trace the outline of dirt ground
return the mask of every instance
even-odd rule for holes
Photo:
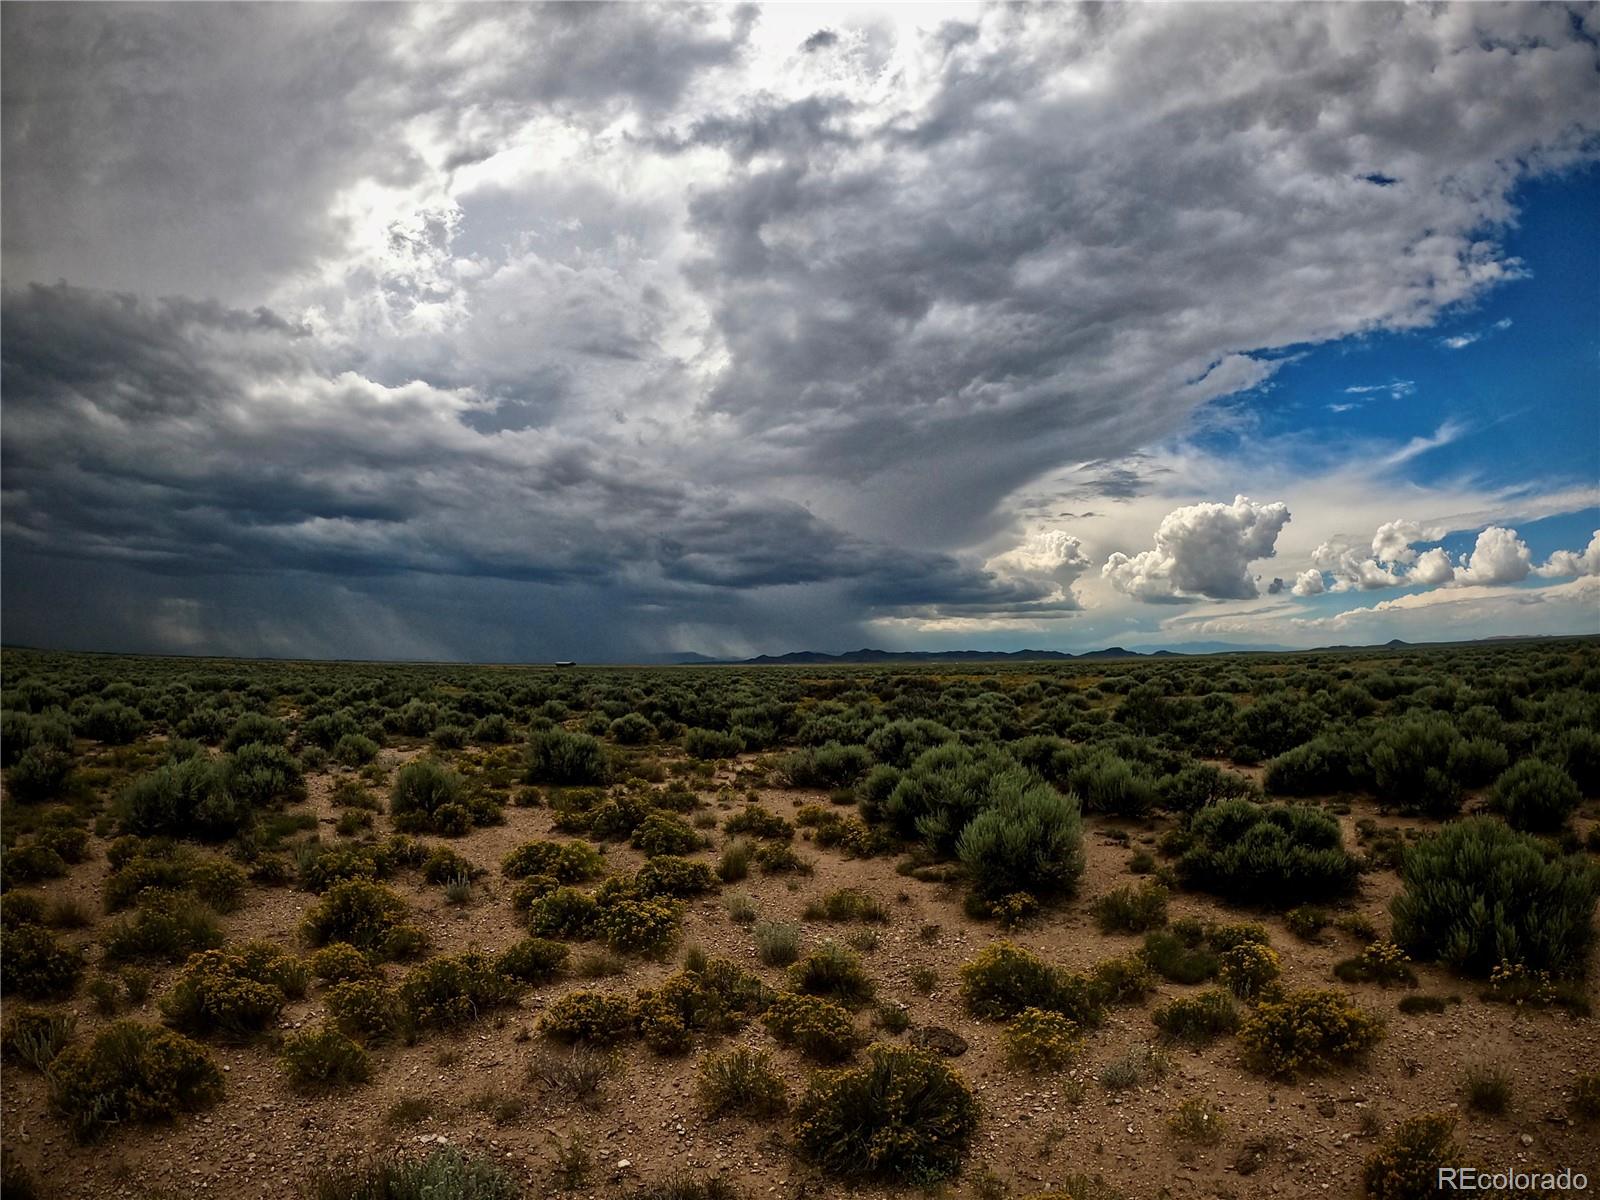
[[[753,896],[764,918],[799,922],[807,946],[856,928],[803,919],[806,900],[846,884],[875,894],[893,914],[865,958],[883,999],[905,1005],[913,1023],[955,1029],[970,1045],[955,1064],[980,1097],[984,1119],[965,1173],[933,1195],[1023,1197],[1079,1174],[1099,1175],[1130,1198],[1355,1197],[1375,1130],[1411,1113],[1460,1110],[1457,1138],[1476,1167],[1583,1170],[1599,1189],[1600,1128],[1569,1123],[1564,1107],[1572,1077],[1600,1064],[1600,1024],[1555,1009],[1523,1012],[1479,1000],[1479,984],[1422,966],[1421,990],[1464,1000],[1441,1015],[1404,1016],[1395,1008],[1405,989],[1351,985],[1361,1003],[1387,1017],[1388,1036],[1361,1068],[1282,1084],[1246,1071],[1232,1038],[1198,1051],[1175,1049],[1169,1074],[1147,1087],[1110,1094],[1095,1081],[1099,1068],[1155,1035],[1149,1010],[1171,996],[1196,990],[1166,983],[1144,1006],[1114,1009],[1070,1073],[1042,1078],[1018,1074],[1002,1062],[998,1026],[974,1021],[959,1005],[956,969],[1000,933],[963,915],[959,888],[899,876],[893,857],[853,861],[797,840],[813,876],[761,876],[721,889]],[[377,1050],[374,1083],[333,1097],[303,1097],[287,1086],[269,1039],[245,1046],[211,1043],[227,1082],[221,1103],[169,1125],[117,1130],[100,1143],[80,1147],[48,1111],[42,1078],[19,1068],[4,1070],[3,1141],[49,1197],[294,1197],[315,1167],[352,1153],[443,1142],[493,1153],[527,1180],[529,1196],[614,1197],[679,1170],[728,1176],[750,1197],[917,1195],[880,1188],[843,1188],[809,1174],[785,1149],[783,1122],[706,1121],[698,1112],[693,1085],[703,1043],[683,1058],[661,1058],[639,1044],[625,1047],[598,1112],[551,1100],[527,1076],[540,1012],[565,991],[588,986],[631,992],[674,970],[674,964],[632,960],[626,974],[593,982],[568,977],[526,993],[519,1006],[456,1033]],[[548,808],[506,807],[506,823],[444,842],[489,871],[471,904],[458,908],[410,872],[392,881],[443,953],[477,945],[498,951],[522,936],[497,867],[506,852],[528,839],[552,835]],[[1086,820],[1087,868],[1078,897],[1012,936],[1015,941],[1074,970],[1137,948],[1138,936],[1102,935],[1088,912],[1092,899],[1126,882],[1132,852],[1151,846],[1164,824]],[[1332,965],[1360,949],[1353,937],[1330,929],[1316,945],[1297,939],[1277,916],[1229,910],[1203,896],[1174,893],[1170,916],[1264,921],[1292,986],[1333,986]],[[230,939],[267,938],[298,947],[298,925],[315,896],[293,889],[251,887],[243,907],[223,920]],[[759,965],[749,930],[730,921],[719,894],[687,903],[684,942],[740,961],[777,987],[785,972]],[[1460,1108],[1459,1076],[1467,1065],[1500,1066],[1515,1080],[1510,1110],[1494,1118]],[[1222,1112],[1226,1135],[1218,1146],[1187,1151],[1165,1124],[1181,1100],[1206,1097]],[[38,890],[50,898],[73,897],[98,914],[106,869],[101,839],[93,859]],[[549,1184],[558,1151],[577,1140],[596,1164],[586,1185],[564,1193]],[[724,1042],[771,1049],[798,1095],[807,1074],[806,1062],[754,1024]],[[1353,908],[1387,929],[1386,905],[1399,886],[1393,871],[1368,874]],[[486,1090],[527,1097],[526,1112],[501,1126],[469,1105]],[[280,1033],[321,1020],[320,985],[284,1013]],[[308,803],[332,838],[331,774],[312,775]],[[819,793],[761,790],[760,803],[787,817]],[[719,818],[743,805],[743,782],[736,792],[701,786],[701,794]],[[405,1128],[386,1120],[396,1102],[426,1101],[428,1114]],[[71,1004],[83,1037],[105,1022],[81,994]],[[625,844],[605,849],[610,870],[632,870],[644,857]],[[1352,849],[1359,817],[1403,827],[1357,802],[1343,819]],[[157,1001],[177,969],[165,966],[138,1018],[158,1021]],[[1247,1142],[1263,1150],[1261,1165],[1246,1174],[1236,1164]],[[936,972],[933,994],[921,995],[911,981],[917,967]],[[74,944],[94,940],[106,921],[62,936]],[[1009,1186],[1009,1193],[979,1190],[985,1171]]]

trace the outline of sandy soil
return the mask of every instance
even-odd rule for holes
[[[1386,1041],[1362,1069],[1281,1084],[1245,1071],[1231,1038],[1197,1052],[1176,1049],[1172,1071],[1149,1087],[1111,1095],[1094,1081],[1099,1068],[1155,1035],[1149,1009],[1186,989],[1169,983],[1143,1007],[1115,1009],[1069,1075],[1032,1079],[1003,1065],[997,1027],[966,1017],[955,989],[957,968],[999,933],[962,915],[960,889],[899,876],[893,858],[850,860],[799,841],[814,876],[753,877],[723,890],[749,892],[765,917],[801,922],[808,945],[850,929],[802,918],[806,900],[843,884],[863,888],[889,905],[893,918],[866,959],[884,1000],[905,1004],[914,1024],[956,1029],[971,1045],[956,1063],[981,1098],[984,1121],[966,1173],[941,1194],[974,1196],[978,1173],[991,1170],[1019,1197],[1079,1173],[1098,1174],[1133,1198],[1358,1196],[1361,1164],[1373,1145],[1370,1123],[1459,1105],[1459,1075],[1466,1064],[1503,1066],[1516,1081],[1511,1111],[1499,1118],[1462,1111],[1458,1139],[1479,1167],[1578,1168],[1600,1182],[1600,1130],[1568,1123],[1563,1110],[1571,1078],[1600,1064],[1600,1024],[1555,1010],[1522,1013],[1478,1000],[1476,984],[1424,966],[1422,989],[1464,998],[1441,1016],[1405,1016],[1395,1009],[1404,989],[1349,988],[1389,1021]],[[94,1146],[77,1146],[47,1109],[43,1080],[19,1068],[4,1071],[4,1144],[32,1171],[46,1197],[165,1196],[292,1198],[316,1166],[354,1152],[445,1141],[494,1153],[527,1179],[531,1196],[611,1197],[680,1169],[728,1175],[751,1197],[839,1196],[846,1190],[810,1175],[785,1149],[783,1122],[704,1121],[694,1097],[695,1067],[705,1045],[676,1060],[630,1045],[597,1113],[547,1098],[526,1072],[541,1042],[528,1036],[544,1007],[566,990],[589,986],[630,991],[669,973],[673,963],[634,962],[625,975],[592,983],[571,978],[527,992],[519,1006],[451,1036],[428,1035],[415,1046],[378,1049],[373,1084],[335,1097],[305,1098],[286,1085],[269,1039],[245,1046],[212,1044],[228,1085],[218,1105],[165,1126],[123,1129]],[[548,809],[507,807],[505,823],[446,843],[490,872],[473,903],[457,908],[409,872],[394,882],[441,951],[504,947],[521,936],[497,870],[502,855],[525,840],[551,835]],[[1034,951],[1075,969],[1136,948],[1138,937],[1099,934],[1087,908],[1095,897],[1134,878],[1126,869],[1133,851],[1153,842],[1163,824],[1088,820],[1088,865],[1079,897],[1013,937]],[[1206,897],[1179,893],[1170,915],[1264,920],[1284,961],[1288,984],[1333,986],[1331,965],[1360,947],[1349,935],[1329,931],[1318,945],[1300,941],[1274,916],[1226,910]],[[243,908],[224,919],[230,939],[267,937],[295,947],[299,922],[316,897],[292,889],[252,887]],[[684,941],[745,963],[776,987],[785,973],[758,965],[749,930],[730,922],[717,895],[687,904]],[[1209,1098],[1222,1112],[1227,1135],[1217,1147],[1187,1151],[1165,1127],[1170,1112],[1189,1097]],[[74,897],[97,913],[106,868],[99,839],[94,859],[39,890],[51,897]],[[589,1184],[564,1194],[548,1184],[559,1147],[576,1137],[594,1154]],[[1391,871],[1367,875],[1354,908],[1387,929],[1386,905],[1399,884]],[[529,1108],[501,1127],[468,1105],[489,1090],[526,1096]],[[755,1023],[728,1042],[772,1048],[798,1094],[808,1071]],[[321,1019],[321,988],[316,986],[284,1015],[281,1032]],[[308,804],[331,839],[330,775],[313,776]],[[396,1101],[427,1100],[431,1113],[406,1129],[385,1122]],[[786,816],[816,793],[762,790],[761,804]],[[71,1003],[82,1037],[105,1022],[81,995]],[[631,870],[644,861],[632,848],[612,845],[605,852],[612,870]],[[1234,1166],[1246,1142],[1265,1146],[1265,1161],[1249,1175]],[[739,794],[700,788],[719,817],[743,803]],[[155,1003],[177,968],[163,968],[140,1019],[159,1020]],[[939,983],[927,997],[911,986],[915,968],[932,968]],[[1352,848],[1355,821],[1376,812],[1358,802],[1344,820]],[[74,943],[92,942],[102,922],[63,936]],[[908,1193],[859,1187],[848,1194],[865,1198]],[[1104,835],[1116,829],[1132,835],[1129,847]],[[940,927],[931,943],[918,934],[926,924]]]

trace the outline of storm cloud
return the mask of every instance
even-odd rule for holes
[[[965,22],[912,11],[806,26],[797,11],[675,5],[9,5],[4,20],[4,543],[8,637],[128,648],[336,654],[383,642],[420,657],[622,657],[678,648],[730,653],[858,643],[869,620],[1073,620],[1094,559],[1074,528],[1032,523],[1032,486],[1076,468],[1078,494],[1118,503],[1149,488],[1135,455],[1220,399],[1269,385],[1290,349],[1384,329],[1422,329],[1522,270],[1498,243],[1518,180],[1593,159],[1595,37],[1560,8],[1540,6],[996,6]],[[1288,509],[1240,501],[1114,561],[1113,587],[1143,600],[1250,597]],[[1381,532],[1404,556],[1412,530]]]

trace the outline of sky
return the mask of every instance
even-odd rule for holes
[[[0,6],[4,177],[0,181],[0,634],[9,644],[191,654],[514,661],[888,649],[1308,646],[1600,631],[1600,5],[485,5],[7,4]]]

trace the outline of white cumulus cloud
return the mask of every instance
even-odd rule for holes
[[[1462,561],[1454,582],[1461,586],[1511,584],[1526,579],[1532,570],[1530,549],[1514,530],[1498,526],[1490,526],[1479,533],[1473,550]]]
[[[1304,571],[1299,574],[1292,589],[1294,595],[1304,597],[1321,594],[1327,589],[1324,577],[1320,570],[1313,568]]]
[[[1533,569],[1533,573],[1541,577],[1554,578],[1600,575],[1600,530],[1596,530],[1585,550],[1581,552],[1562,550],[1554,551],[1545,563]]]
[[[1117,590],[1140,599],[1158,601],[1191,594],[1216,599],[1249,599],[1260,594],[1256,581],[1249,571],[1249,563],[1273,556],[1278,535],[1291,518],[1286,503],[1258,504],[1239,494],[1231,505],[1214,502],[1191,505],[1171,511],[1162,521],[1155,534],[1155,548],[1130,557],[1122,552],[1111,555],[1101,571]]]
[[[1447,552],[1442,548],[1437,547],[1420,554],[1408,577],[1411,582],[1428,586],[1434,586],[1450,582],[1454,579],[1455,573],[1454,567]]]
[[[1417,560],[1419,554],[1412,548],[1415,543],[1436,541],[1443,537],[1448,530],[1433,528],[1425,528],[1413,521],[1399,520],[1385,523],[1375,532],[1371,545],[1372,555],[1378,562],[1410,565]]]

